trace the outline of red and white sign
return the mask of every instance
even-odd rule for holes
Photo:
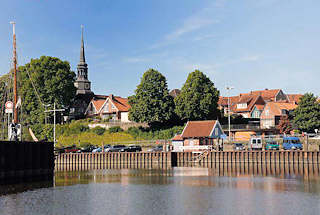
[[[13,102],[9,101],[8,100],[5,104],[5,112],[8,113],[13,113]]]

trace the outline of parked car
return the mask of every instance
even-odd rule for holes
[[[149,152],[154,152],[163,151],[163,146],[162,145],[158,145],[158,146],[152,148],[147,151]]]
[[[110,148],[112,146],[108,144],[106,145],[104,145],[104,152],[107,152],[108,148]]]
[[[276,141],[272,139],[267,139],[266,142],[265,150],[279,150],[279,143]]]
[[[102,152],[102,148],[100,147],[97,148],[92,150],[92,153]]]
[[[78,149],[75,145],[72,146],[63,148],[63,153],[77,153],[79,151],[79,147]]]
[[[249,142],[248,148],[251,150],[262,150],[262,138],[260,137],[252,137]]]
[[[78,152],[91,152],[98,147],[94,146],[95,145],[87,145],[87,146],[80,148]]]
[[[303,148],[303,146],[299,138],[297,137],[283,137],[283,149],[286,150],[297,150],[295,149],[302,150]]]
[[[105,150],[107,152],[120,152],[122,148],[123,149],[127,147],[124,145],[114,145],[110,147]]]
[[[241,143],[234,143],[233,148],[235,150],[244,150],[245,148],[243,144]]]
[[[122,152],[138,152],[142,151],[142,150],[141,146],[137,145],[130,145],[120,150]]]

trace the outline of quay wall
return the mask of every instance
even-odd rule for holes
[[[89,153],[70,153],[58,155],[55,160],[55,171],[77,171],[97,169],[143,168],[148,169],[156,168],[189,167],[195,166],[216,167],[221,165],[228,166],[239,166],[245,168],[249,166],[277,166],[291,167],[298,166],[311,165],[318,169],[320,165],[320,151],[225,151],[221,152],[217,151],[212,151],[202,156],[198,154],[190,152],[129,152]]]
[[[54,166],[54,147],[53,143],[45,142],[24,142],[4,141],[0,141],[0,184],[38,181],[53,180]]]
[[[171,168],[171,152],[113,152],[109,152],[107,153],[66,153],[60,154],[56,157],[55,162],[55,171],[78,171],[98,169],[119,169],[123,168],[142,169],[165,168]]]

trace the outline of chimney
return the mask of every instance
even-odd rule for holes
[[[109,97],[111,100],[114,100],[114,98],[113,94],[110,94]]]

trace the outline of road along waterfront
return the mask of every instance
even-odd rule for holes
[[[315,169],[311,172],[305,172],[293,171],[288,174],[284,171],[263,173],[259,172],[245,172],[231,171],[227,168],[180,167],[165,169],[116,169],[81,171],[68,171],[56,172],[52,187],[45,185],[42,189],[38,187],[32,190],[21,192],[2,194],[0,198],[0,214],[318,214],[320,207],[320,184],[319,169]]]

